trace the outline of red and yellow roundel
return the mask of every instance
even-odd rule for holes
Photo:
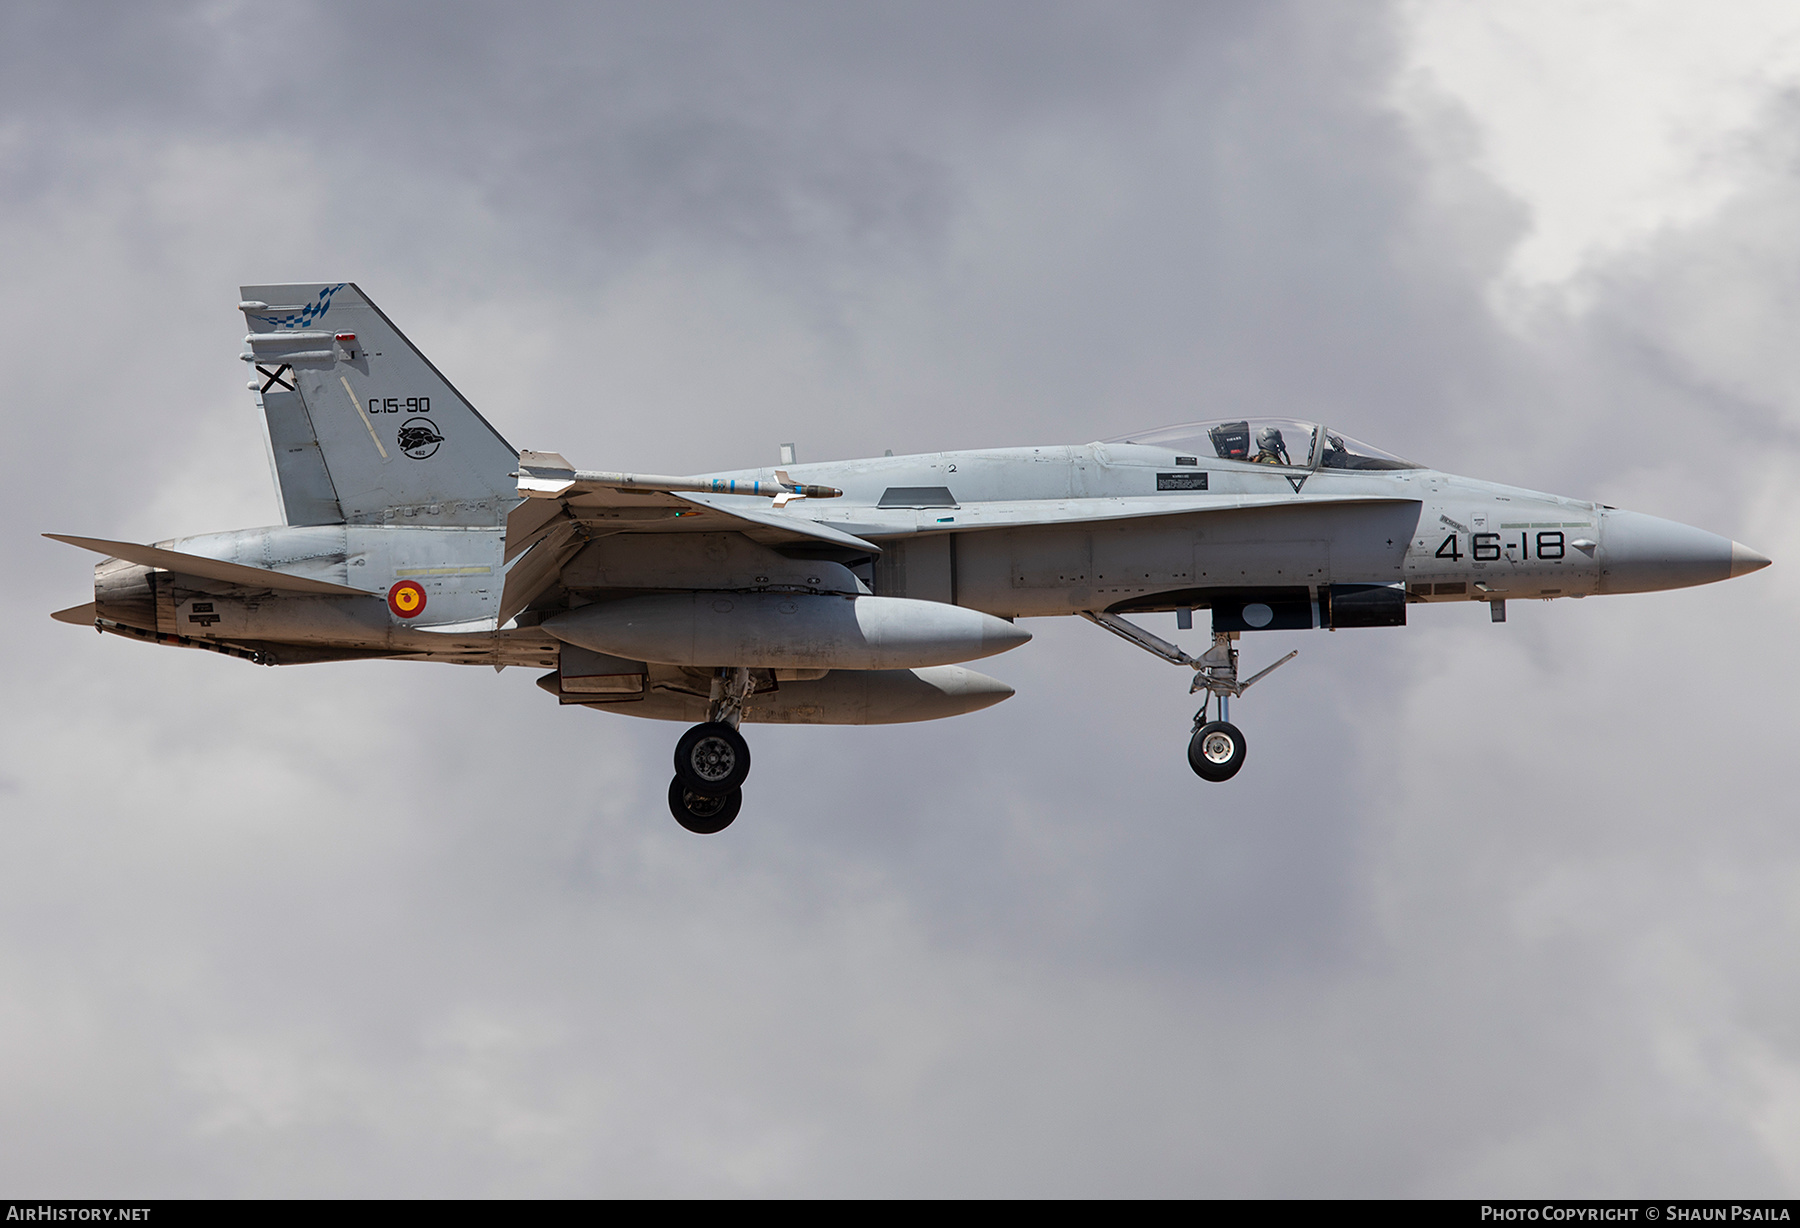
[[[407,580],[395,583],[390,589],[387,595],[387,603],[391,611],[401,619],[411,619],[421,614],[426,605],[426,593],[418,583]]]

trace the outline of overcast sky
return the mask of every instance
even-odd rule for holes
[[[1800,807],[1793,784],[1800,671],[1800,346],[1800,15],[1784,3],[743,4],[637,5],[9,4],[0,10],[0,359],[5,378],[1,556],[15,620],[0,672],[0,1192],[13,1195],[1800,1195]],[[757,762],[739,822],[710,840],[679,831],[664,804],[675,726],[556,707],[522,671],[372,662],[272,669],[70,629],[45,615],[91,597],[91,557],[36,536],[47,530],[144,541],[280,520],[241,363],[240,283],[355,279],[518,446],[561,450],[581,467],[683,472],[768,463],[792,439],[803,459],[1093,439],[1169,422],[1264,412],[1323,418],[1385,449],[1454,471],[1665,515],[1734,537],[1777,559],[1754,577],[1681,593],[1514,605],[1500,627],[1477,605],[1416,608],[1409,629],[1246,636],[1246,666],[1302,653],[1233,709],[1250,745],[1241,777],[1208,787],[1188,771],[1186,675],[1076,620],[1035,620],[1033,644],[984,666],[1019,689],[997,709],[928,726],[750,729]]]

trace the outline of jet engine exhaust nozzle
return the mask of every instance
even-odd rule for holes
[[[157,630],[156,597],[154,588],[153,569],[120,559],[108,559],[95,566],[95,612],[98,617],[130,627],[153,632]]]

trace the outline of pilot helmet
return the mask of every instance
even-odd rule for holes
[[[1284,452],[1285,448],[1281,430],[1272,426],[1259,428],[1256,434],[1256,442],[1259,450],[1274,452]]]

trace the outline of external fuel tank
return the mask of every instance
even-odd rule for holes
[[[1000,653],[1030,640],[1030,633],[992,615],[943,603],[903,598],[715,591],[634,597],[584,606],[547,619],[541,627],[558,639],[597,652],[640,661],[697,667],[804,668],[859,670],[904,669],[953,664]]]

